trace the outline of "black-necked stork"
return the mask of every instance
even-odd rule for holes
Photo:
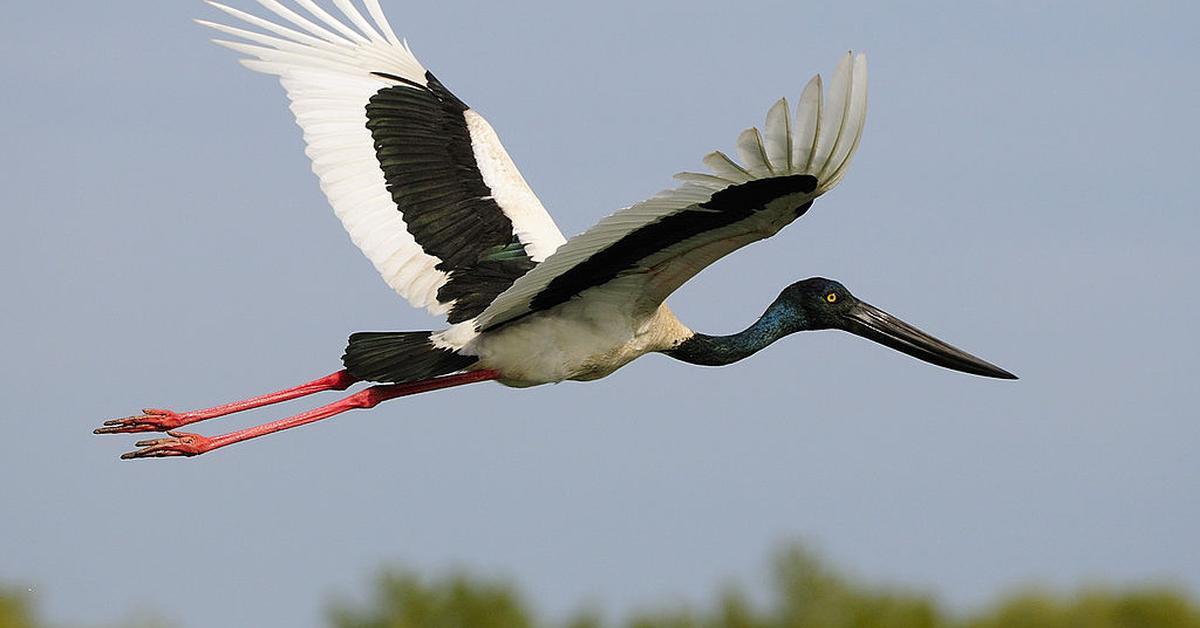
[[[657,351],[689,363],[714,366],[733,363],[796,331],[831,329],[846,330],[940,366],[988,377],[1015,379],[1014,375],[936,339],[858,299],[837,281],[813,277],[788,286],[749,329],[726,337],[692,332],[663,303],[667,296],[703,268],[740,247],[771,236],[803,214],[842,179],[860,142],[867,106],[865,56],[845,54],[827,87],[815,76],[802,91],[794,114],[782,99],[769,109],[763,129],[746,129],[737,139],[738,162],[719,151],[704,157],[709,173],[678,173],[678,186],[613,214],[567,241],[510,159],[488,121],[456,97],[424,67],[391,29],[377,0],[363,0],[366,16],[349,0],[333,0],[341,19],[311,0],[294,0],[307,16],[275,0],[257,0],[279,19],[275,22],[214,2],[209,4],[258,31],[205,21],[200,22],[239,41],[216,41],[242,54],[247,68],[280,77],[323,191],[352,239],[395,291],[414,305],[446,317],[450,326],[439,331],[353,333],[343,357],[344,370],[301,386],[239,402],[184,414],[150,408],[141,415],[107,421],[96,433],[167,432],[169,437],[143,441],[122,458],[189,456],[397,397],[491,379],[513,387],[602,378],[641,355]],[[325,390],[344,390],[358,382],[378,383],[339,401],[277,422],[215,437],[176,432],[180,426]]]

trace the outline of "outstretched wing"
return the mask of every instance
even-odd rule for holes
[[[258,30],[254,31],[205,21],[201,23],[240,40],[216,42],[248,57],[241,62],[252,70],[279,76],[305,140],[319,184],[351,237],[393,289],[415,306],[424,307],[454,323],[473,318],[516,279],[550,255],[566,240],[518,171],[487,121],[448,91],[394,34],[376,0],[363,0],[370,21],[348,0],[332,0],[348,24],[310,0],[293,0],[310,18],[275,0],[257,0],[282,22],[276,23],[215,2],[208,4]]]
[[[737,148],[741,165],[720,152],[712,152],[703,161],[713,172],[676,174],[681,185],[613,214],[571,240],[499,296],[477,319],[478,328],[485,331],[537,311],[547,310],[574,298],[595,298],[627,304],[632,312],[648,313],[688,279],[719,258],[747,244],[769,237],[804,213],[815,198],[833,188],[843,177],[859,142],[866,115],[866,56],[847,53],[835,72],[825,99],[820,75],[812,79],[801,94],[794,122],[786,100],[780,100],[769,110],[763,132],[751,127],[738,137]]]

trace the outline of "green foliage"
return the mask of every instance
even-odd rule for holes
[[[688,607],[638,612],[619,625],[629,628],[1200,628],[1200,607],[1179,592],[1156,588],[1127,591],[1089,590],[1070,597],[1035,591],[1007,597],[995,606],[966,617],[955,617],[940,608],[930,595],[895,588],[866,585],[834,571],[806,549],[794,545],[781,551],[774,560],[772,597],[766,605],[755,605],[739,588],[726,588],[709,607],[701,610]],[[342,603],[330,614],[332,628],[404,628],[415,627],[456,628],[474,626],[483,628],[547,626],[548,622],[535,622],[525,603],[513,589],[495,581],[478,581],[462,575],[426,583],[411,575],[384,574],[376,586],[374,599],[364,608],[356,610]],[[567,628],[600,628],[607,625],[596,612],[585,612],[559,624]]]
[[[42,619],[36,611],[33,599],[26,589],[0,586],[0,628],[50,628],[51,624]],[[107,624],[104,628],[167,628],[171,625],[155,617],[134,617],[116,624]],[[56,624],[53,628],[66,628]]]
[[[1007,628],[1011,626],[1026,628],[1200,628],[1200,609],[1182,593],[1156,588],[1119,592],[1097,589],[1085,590],[1069,600],[1036,591],[1029,591],[1008,597],[988,613],[961,623],[963,628]]]
[[[518,592],[505,581],[454,574],[430,581],[406,572],[384,572],[374,582],[367,602],[337,601],[327,613],[330,628],[528,628],[557,625],[567,628],[599,628],[616,625],[626,628],[1200,628],[1200,607],[1184,593],[1160,587],[1123,590],[1091,588],[1069,597],[1034,589],[1007,596],[994,606],[961,618],[943,611],[930,595],[894,587],[871,586],[837,572],[802,547],[792,546],[778,553],[773,561],[772,586],[767,603],[757,604],[738,587],[726,587],[708,604],[701,607],[673,607],[635,613],[617,625],[604,621],[598,609],[581,612],[559,624],[537,620]],[[25,590],[0,587],[0,628],[48,628],[38,617]],[[162,621],[130,621],[120,626],[163,626]]]
[[[934,602],[927,596],[890,590],[875,590],[853,582],[830,570],[812,554],[802,548],[793,547],[784,551],[775,561],[776,609],[766,626],[785,628],[819,627],[830,628],[934,628],[944,625],[941,615]]]
[[[712,609],[705,612],[683,609],[667,613],[640,614],[630,619],[626,626],[633,628],[940,628],[948,626],[932,599],[927,596],[892,590],[878,590],[853,582],[831,570],[807,550],[797,545],[785,549],[775,558],[773,572],[773,599],[766,608],[756,608],[740,590],[727,587]]]
[[[401,573],[384,573],[375,583],[375,598],[367,608],[356,609],[344,602],[336,603],[329,613],[330,624],[339,628],[530,628],[534,625],[529,613],[514,591],[502,582],[473,579],[464,575],[454,575],[427,584],[414,575]]]
[[[0,628],[38,628],[39,624],[34,621],[31,599],[25,593],[14,588],[0,588]]]

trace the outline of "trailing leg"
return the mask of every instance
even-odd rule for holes
[[[97,434],[136,433],[174,430],[182,426],[233,413],[274,404],[329,390],[343,390],[360,381],[344,369],[322,378],[291,388],[240,401],[205,409],[179,413],[164,409],[149,408],[142,410],[144,414],[106,421],[103,426],[93,431]]]
[[[214,437],[180,432],[168,432],[168,437],[141,441],[135,444],[141,449],[121,455],[123,459],[158,457],[194,456],[235,443],[328,418],[349,410],[371,408],[385,400],[461,385],[498,379],[500,375],[497,371],[481,370],[445,376],[403,384],[377,385],[355,393],[336,402],[281,420]]]

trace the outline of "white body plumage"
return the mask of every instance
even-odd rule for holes
[[[525,387],[568,380],[588,381],[603,378],[641,355],[673,348],[692,334],[675,316],[665,304],[658,307],[650,316],[630,317],[617,305],[594,301],[574,300],[548,311],[535,313],[495,331],[478,335],[464,347],[464,352],[480,357],[476,368],[497,371],[503,375],[499,382],[512,387]]]

